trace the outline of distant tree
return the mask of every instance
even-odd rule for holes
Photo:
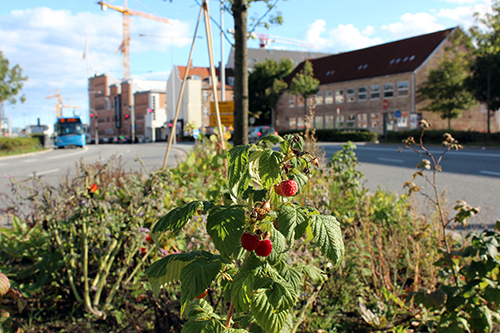
[[[28,79],[28,77],[22,77],[22,70],[20,66],[16,65],[9,69],[9,60],[3,56],[3,54],[0,50],[0,121],[2,118],[2,102],[7,101],[11,103],[16,103],[16,97],[20,92],[22,88],[24,83],[22,83]],[[18,98],[22,102],[26,101],[25,100],[24,94]],[[2,135],[1,131],[0,135]]]
[[[304,66],[295,76],[292,80],[290,84],[290,92],[295,95],[301,96],[304,101],[304,115],[308,114],[307,113],[307,98],[312,95],[316,94],[319,90],[319,85],[320,81],[314,77],[313,68],[312,64],[307,60],[304,65]]]
[[[272,119],[272,113],[280,97],[287,88],[287,84],[282,80],[292,72],[294,65],[291,59],[285,58],[279,62],[273,59],[269,59],[264,62],[260,62],[254,66],[253,70],[249,75],[248,81],[249,93],[249,111],[250,115],[256,118],[256,124],[269,124]]]
[[[496,1],[492,4],[491,12],[485,14],[484,16],[478,13],[475,14],[476,20],[476,24],[468,30],[473,42],[469,44],[471,53],[476,58],[471,67],[472,73],[471,80],[468,85],[475,97],[479,102],[487,103],[487,132],[491,132],[490,122],[491,118],[491,111],[499,109],[498,101],[500,98],[500,90],[498,86],[498,79],[500,72],[498,61],[500,50],[500,3]]]
[[[423,110],[440,113],[442,119],[448,119],[448,128],[451,129],[451,119],[460,117],[461,112],[471,107],[474,103],[474,99],[471,93],[467,88],[465,81],[469,74],[467,56],[462,52],[457,51],[453,52],[448,52],[446,56],[440,60],[437,68],[429,71],[427,80],[424,84],[417,92],[430,99],[431,103]]]

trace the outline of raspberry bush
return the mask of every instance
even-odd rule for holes
[[[289,259],[289,252],[308,243],[318,248],[331,263],[325,266],[335,269],[342,263],[344,256],[344,246],[340,226],[335,217],[321,214],[314,208],[301,206],[295,203],[292,196],[300,192],[307,183],[308,177],[317,166],[317,158],[304,150],[304,143],[301,137],[269,135],[255,144],[237,146],[228,151],[228,188],[222,189],[219,202],[194,201],[175,208],[159,220],[152,229],[151,237],[158,244],[159,238],[166,233],[178,233],[196,216],[206,215],[206,228],[217,251],[213,253],[205,251],[194,251],[169,255],[153,263],[146,271],[150,285],[156,295],[169,283],[181,281],[181,311],[188,319],[181,332],[271,332],[294,332],[296,328],[293,322],[296,317],[294,312],[300,304],[300,285],[306,278],[319,285],[326,280],[326,273],[316,266],[295,263]],[[201,295],[215,287],[221,287],[222,296],[229,306],[221,310],[214,309]],[[279,143],[279,150],[271,149]]]

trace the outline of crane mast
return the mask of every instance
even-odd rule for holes
[[[122,54],[122,65],[123,75],[124,79],[128,79],[131,77],[130,66],[130,28],[131,16],[133,15],[146,18],[165,23],[169,24],[173,24],[173,20],[143,12],[131,9],[127,7],[127,0],[124,0],[124,6],[122,7],[109,4],[99,1],[98,4],[101,5],[101,9],[105,10],[108,8],[115,10],[122,13],[123,17],[123,39],[119,50]]]

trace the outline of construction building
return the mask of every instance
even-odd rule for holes
[[[439,61],[445,54],[446,47],[451,46],[449,37],[455,29],[445,30],[362,49],[309,60],[313,64],[314,77],[320,81],[319,90],[316,96],[314,127],[318,129],[365,129],[382,134],[387,131],[417,128],[419,120],[423,118],[432,123],[434,129],[447,128],[448,122],[437,113],[422,111],[430,102],[416,92],[426,81],[428,71],[437,67]],[[306,110],[303,99],[286,91],[277,103],[275,126],[277,130],[296,129],[303,129]],[[459,130],[484,131],[487,127],[487,114],[485,108],[478,106],[463,112],[460,118],[451,120],[452,129]],[[493,131],[498,131],[500,127],[500,118],[497,111],[491,124]],[[303,68],[305,61],[298,65],[287,79],[287,84]],[[311,105],[312,97],[307,102]]]
[[[132,128],[135,128],[135,137],[140,141],[153,141],[165,139],[166,135],[165,123],[166,119],[166,95],[165,91],[166,81],[153,81],[132,79],[120,81],[108,75],[104,74],[89,78],[90,137],[94,139],[96,128],[100,139],[120,136],[132,138]]]

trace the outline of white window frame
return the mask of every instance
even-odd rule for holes
[[[325,94],[325,103],[323,104],[333,104],[334,102],[334,95],[333,91],[329,90],[331,91],[326,91]]]
[[[344,103],[345,100],[344,95],[344,90],[342,89],[339,89],[335,90],[335,102],[336,104],[340,104]]]
[[[368,100],[368,94],[367,87],[365,86],[361,86],[363,87],[358,87],[357,91],[358,97],[357,95],[358,101],[359,101],[363,102]]]
[[[289,96],[288,105],[289,108],[294,108],[295,106],[295,96]]]
[[[398,93],[398,97],[405,98],[409,96],[409,81],[399,81],[397,85]]]
[[[370,88],[370,100],[376,100],[380,99],[380,85],[371,85]]]
[[[394,96],[394,83],[385,83],[383,89],[383,94],[384,98],[393,98]]]
[[[323,103],[323,91],[322,93],[321,91],[317,93],[316,96],[316,104],[318,105],[322,105]]]
[[[354,88],[347,88],[346,93],[346,97],[347,103],[352,103],[356,102],[356,89]]]

